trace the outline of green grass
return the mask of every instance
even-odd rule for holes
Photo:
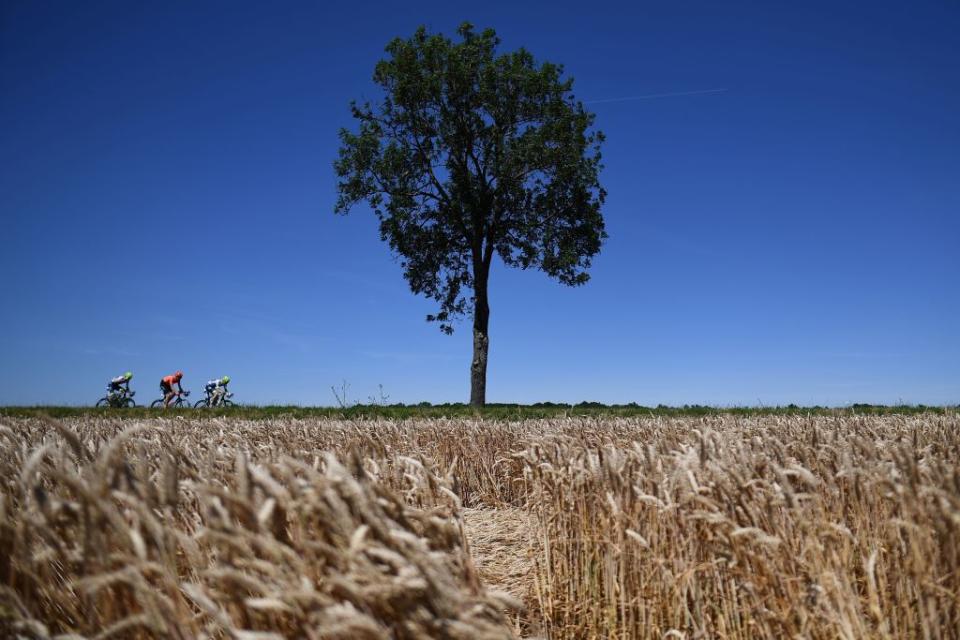
[[[651,416],[678,417],[724,415],[835,415],[839,416],[907,414],[956,411],[958,407],[943,407],[919,405],[898,405],[894,406],[857,404],[841,408],[815,406],[801,407],[796,405],[749,407],[716,407],[697,405],[647,407],[634,404],[618,405],[605,405],[598,403],[580,403],[575,405],[552,403],[538,403],[530,405],[508,404],[489,404],[480,411],[466,404],[450,404],[432,405],[424,403],[416,405],[358,405],[349,407],[263,406],[248,405],[222,409],[170,409],[166,413],[170,415],[233,417],[247,419],[263,419],[283,417],[300,418],[388,418],[392,419],[473,417],[498,420],[512,420],[575,416],[598,417],[626,417]],[[44,415],[55,417],[74,417],[96,415],[120,416],[135,419],[164,415],[164,410],[144,408],[123,409],[53,406],[33,406],[29,407],[0,407],[0,416],[21,417]]]

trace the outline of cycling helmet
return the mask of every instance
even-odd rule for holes
[[[230,382],[230,377],[228,376],[223,376],[221,380],[222,384],[226,384]]]
[[[128,371],[124,373],[123,377],[127,380],[131,380],[133,376],[132,372]]]

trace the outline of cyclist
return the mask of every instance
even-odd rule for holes
[[[206,383],[205,388],[205,392],[208,397],[210,406],[215,406],[220,403],[227,390],[227,386],[230,381],[230,376],[223,376],[222,378],[211,380]]]
[[[160,383],[161,390],[164,395],[164,407],[168,408],[172,399],[183,392],[182,382],[183,372],[178,370],[174,374],[163,377]],[[178,386],[178,390],[174,393],[173,388],[174,383]]]
[[[125,373],[110,380],[107,388],[109,397],[114,398],[122,393],[125,395],[130,393],[129,383],[133,376],[132,372],[128,371]]]

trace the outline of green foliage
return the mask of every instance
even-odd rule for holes
[[[395,38],[386,48],[387,58],[377,63],[373,78],[384,94],[378,105],[352,103],[351,111],[359,126],[357,131],[340,130],[341,147],[334,167],[339,178],[335,212],[345,214],[358,202],[366,201],[378,216],[381,237],[399,258],[412,292],[438,301],[439,312],[427,318],[452,333],[451,320],[470,311],[476,295],[485,296],[487,275],[494,252],[508,265],[524,269],[536,268],[567,285],[581,285],[589,279],[587,270],[606,236],[600,209],[606,195],[599,183],[601,132],[590,130],[595,119],[572,94],[573,79],[563,77],[563,67],[548,62],[538,63],[525,48],[497,56],[498,37],[491,28],[478,33],[466,22],[458,30],[458,43],[420,27],[410,39]]]
[[[459,403],[433,405],[426,401],[417,404],[369,405],[357,405],[346,408],[295,406],[261,406],[247,405],[224,408],[174,409],[167,410],[143,408],[125,409],[41,406],[35,407],[0,407],[0,417],[49,415],[56,418],[89,415],[104,415],[124,417],[134,420],[160,416],[175,417],[221,417],[253,420],[286,417],[294,418],[395,419],[474,417],[493,420],[516,420],[573,416],[596,417],[638,417],[651,416],[678,417],[732,415],[828,415],[839,416],[862,415],[909,415],[934,412],[945,413],[958,411],[958,407],[940,407],[920,405],[879,405],[857,404],[847,408],[785,406],[755,407],[716,407],[697,405],[644,407],[635,403],[615,405],[606,405],[595,402],[583,402],[576,404],[544,402],[530,405],[490,403],[481,408]]]

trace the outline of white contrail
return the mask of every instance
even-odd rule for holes
[[[662,98],[688,96],[722,93],[729,90],[726,88],[718,88],[716,89],[697,90],[691,91],[641,95],[592,100],[585,101],[585,104],[609,103],[627,101],[646,100]]]

